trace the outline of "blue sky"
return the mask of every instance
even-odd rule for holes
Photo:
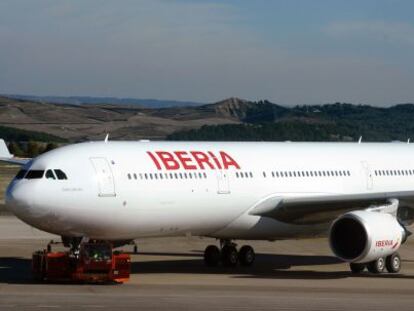
[[[2,0],[0,4],[0,93],[12,93],[42,95],[77,95],[110,96],[186,100],[210,102],[233,96],[254,100],[267,99],[283,105],[316,104],[338,101],[382,105],[414,101],[414,2],[397,0],[357,1],[352,0],[252,1],[128,0],[110,1]]]

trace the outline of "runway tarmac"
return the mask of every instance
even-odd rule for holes
[[[122,310],[126,309],[145,310],[302,310],[414,310],[414,241],[409,241],[400,250],[403,260],[403,269],[399,275],[383,274],[374,276],[367,273],[356,277],[350,273],[347,265],[332,257],[325,239],[293,241],[263,242],[251,242],[257,253],[255,267],[222,268],[224,267],[208,268],[204,266],[202,258],[204,248],[215,240],[191,237],[152,239],[138,240],[139,255],[132,255],[133,265],[131,282],[121,285],[87,285],[37,284],[32,282],[30,272],[30,256],[33,251],[44,247],[49,239],[57,238],[37,230],[32,229],[13,217],[0,217],[0,310]],[[132,247],[128,246],[124,250],[131,251]]]

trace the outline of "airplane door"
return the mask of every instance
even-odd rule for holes
[[[361,162],[363,171],[364,175],[365,173],[366,179],[366,184],[367,190],[372,190],[373,186],[373,175],[369,165],[367,161],[363,161]]]
[[[100,157],[93,158],[89,158],[95,170],[99,189],[98,195],[101,197],[110,197],[116,195],[115,190],[115,186],[113,174],[109,164],[106,158]]]
[[[217,170],[216,172],[217,176],[218,190],[218,194],[229,194],[230,192],[229,180],[227,172],[222,170]]]

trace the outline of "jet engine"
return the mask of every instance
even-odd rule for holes
[[[345,214],[341,216],[332,224],[329,236],[331,249],[336,256],[345,261],[353,263],[368,263],[391,255],[397,251],[400,246],[406,239],[406,230],[393,215],[386,213],[367,211],[353,211]]]

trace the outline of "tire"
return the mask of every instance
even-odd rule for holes
[[[218,247],[214,245],[208,245],[204,252],[204,261],[207,266],[216,266],[219,264],[221,256],[220,251]]]
[[[381,273],[385,271],[385,259],[382,257],[379,258],[369,263],[367,266],[369,272],[377,274]]]
[[[389,273],[397,273],[400,271],[401,267],[401,258],[399,254],[398,253],[394,253],[386,258],[386,268]]]
[[[247,245],[244,245],[240,250],[238,254],[239,260],[242,266],[250,266],[254,263],[255,259],[255,253],[252,247]]]
[[[359,273],[363,272],[366,267],[366,264],[360,263],[350,263],[350,268],[351,272],[355,274],[359,274]]]
[[[224,266],[230,267],[234,267],[237,265],[238,261],[238,253],[236,247],[229,245],[230,246],[225,246],[222,248],[221,255],[222,261]]]

